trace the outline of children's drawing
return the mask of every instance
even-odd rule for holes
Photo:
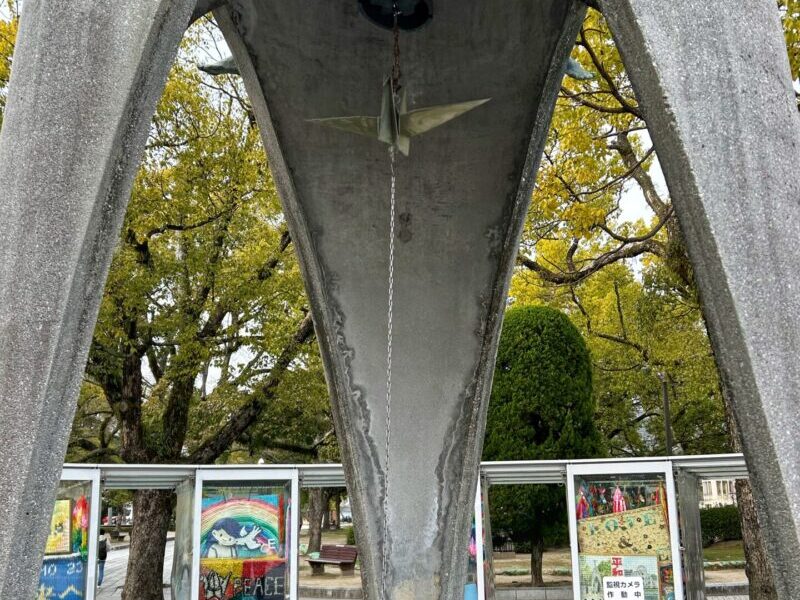
[[[282,498],[277,495],[262,495],[249,498],[236,498],[212,497],[204,499],[201,521],[202,558],[257,558],[282,557],[284,553],[284,546],[282,542],[283,522]]]
[[[47,540],[45,554],[49,555],[70,553],[71,526],[70,515],[71,503],[69,499],[56,501],[52,515],[50,533]]]

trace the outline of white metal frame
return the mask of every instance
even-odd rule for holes
[[[193,542],[196,547],[192,557],[192,598],[199,598],[200,558],[201,551],[199,547],[201,530],[202,502],[203,483],[225,482],[280,483],[291,482],[291,506],[289,527],[291,527],[290,546],[287,558],[289,565],[290,581],[289,600],[298,600],[298,565],[299,497],[299,472],[297,468],[264,468],[260,467],[242,468],[197,468],[195,482]]]
[[[485,479],[485,485],[524,484],[558,484],[564,481],[567,464],[619,464],[620,462],[638,464],[657,461],[670,460],[674,467],[687,471],[702,479],[723,478],[743,479],[749,477],[743,454],[726,454],[721,455],[707,455],[610,459],[594,459],[575,461],[564,460],[483,462],[480,466],[480,473]],[[104,489],[174,489],[182,480],[193,477],[198,469],[207,468],[197,465],[138,465],[116,464],[74,465],[66,464],[65,470],[76,468],[91,468],[101,470]],[[224,467],[234,472],[243,469],[262,468],[297,469],[301,476],[303,488],[320,487],[346,487],[344,472],[341,464],[290,464],[286,465],[266,465],[259,467],[252,465],[232,465]]]
[[[475,530],[476,542],[476,580],[478,591],[478,600],[485,600],[485,580],[484,561],[485,557],[484,538],[483,506],[482,497],[482,484],[481,477],[478,477],[474,508],[474,517],[476,526]]]
[[[184,480],[195,477],[193,543],[199,545],[199,528],[203,481],[266,481],[275,480],[292,481],[292,523],[290,577],[290,599],[297,600],[298,537],[299,487],[343,487],[346,482],[341,464],[245,465],[206,467],[195,465],[139,465],[111,464],[75,465],[65,464],[62,473],[62,481],[92,481],[92,495],[87,583],[87,600],[95,600],[96,560],[101,505],[100,488],[109,489],[173,489]],[[570,534],[573,550],[573,569],[576,570],[577,540],[574,519],[574,474],[638,473],[645,472],[665,473],[669,498],[669,515],[676,587],[683,595],[682,563],[675,497],[675,486],[672,469],[680,469],[696,475],[700,479],[723,478],[747,478],[747,468],[742,454],[658,457],[616,459],[485,462],[481,464],[475,502],[477,557],[485,557],[481,495],[481,486],[513,484],[561,484],[567,477]],[[197,598],[199,583],[199,546],[193,554],[192,569],[192,583],[193,597]],[[485,600],[485,574],[480,567],[478,575],[479,600]]]
[[[64,482],[91,482],[88,542],[88,552],[86,564],[86,600],[95,600],[97,565],[97,555],[99,531],[99,523],[101,506],[100,487],[100,471],[95,468],[84,468],[64,467],[62,472],[60,480]]]
[[[672,461],[634,462],[629,463],[602,461],[583,463],[567,463],[567,482],[569,530],[571,544],[573,593],[576,599],[580,599],[580,586],[575,493],[575,476],[646,474],[664,474],[666,483],[668,514],[675,594],[676,599],[684,599],[682,558],[680,547],[680,533],[677,514],[675,486]]]

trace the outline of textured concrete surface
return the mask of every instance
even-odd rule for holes
[[[76,399],[106,273],[130,191],[130,185],[143,150],[149,120],[195,0],[75,0],[71,2],[25,0],[0,143],[0,221],[4,227],[0,240],[0,427],[5,447],[0,456],[1,499],[0,504],[0,598],[33,598]]]
[[[227,0],[196,0],[196,5],[192,14],[191,19],[192,22],[202,17],[211,11],[224,4]]]
[[[383,527],[383,499],[386,488],[385,451],[386,340],[388,267],[389,161],[385,145],[307,122],[309,118],[379,114],[381,84],[391,65],[391,34],[359,16],[356,2],[296,2],[289,11],[285,0],[235,0],[216,14],[238,63],[257,114],[305,276],[330,385],[336,423],[357,521],[366,598],[381,598],[382,553],[389,553],[388,596],[396,600],[463,597],[469,524],[497,336],[520,231],[561,76],[585,7],[561,0],[482,2],[437,0],[434,19],[421,30],[402,35],[404,73],[411,108],[490,97],[493,101],[415,140],[409,158],[399,158],[393,385],[387,531]]]
[[[800,589],[800,437],[796,432],[800,414],[800,294],[800,126],[800,120],[792,92],[786,50],[775,4],[767,0],[742,0],[721,4],[699,0],[666,3],[660,0],[603,0],[602,4],[644,108],[696,272],[709,329],[723,381],[733,400],[764,532],[773,564],[774,579],[781,598],[796,598]]]

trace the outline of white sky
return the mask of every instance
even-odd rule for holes
[[[644,196],[638,185],[634,182],[628,184],[625,188],[621,197],[620,202],[621,219],[625,221],[630,221],[634,222],[639,219],[644,219],[647,223],[654,215],[645,201]],[[657,156],[654,155],[653,163],[649,173],[659,195],[665,198],[668,196],[667,186]],[[641,140],[644,147],[649,148],[652,144],[648,131],[644,131],[637,134]]]

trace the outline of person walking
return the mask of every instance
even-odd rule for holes
[[[101,533],[98,544],[98,570],[97,587],[99,588],[102,584],[104,576],[104,570],[108,552],[108,537],[106,533]]]

